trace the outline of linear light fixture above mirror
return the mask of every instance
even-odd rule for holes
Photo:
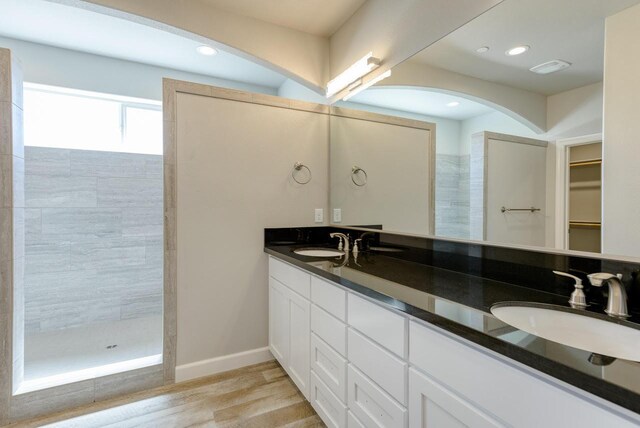
[[[391,75],[391,69],[364,83],[358,84],[350,88],[350,92],[345,96],[343,97],[343,101],[346,101],[369,87],[386,78]]]
[[[326,97],[328,98],[336,94],[344,89],[351,84],[377,68],[380,64],[380,59],[373,57],[373,53],[369,51],[369,53],[357,61],[343,72],[327,83]]]

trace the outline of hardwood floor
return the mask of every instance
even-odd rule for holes
[[[25,427],[86,428],[101,427],[118,428],[141,427],[166,428],[195,427],[228,428],[234,427],[259,428],[282,427],[290,428],[325,427],[315,412],[277,362],[268,362],[212,376],[178,384],[166,386],[82,407],[72,410],[10,425],[10,428]]]

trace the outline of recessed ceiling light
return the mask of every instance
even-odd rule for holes
[[[505,52],[507,56],[514,56],[522,54],[530,49],[530,47],[525,45],[521,45],[523,46],[518,46],[510,49]]]
[[[449,107],[455,107],[460,105],[460,102],[456,101],[453,101],[446,104]]]
[[[196,48],[197,52],[203,55],[208,56],[213,56],[217,54],[218,52],[215,48],[205,45],[203,45]]]
[[[487,46],[483,46],[476,49],[477,54],[478,53],[485,53],[489,51],[491,49]]]
[[[562,70],[571,66],[571,63],[561,60],[553,60],[530,68],[530,72],[531,71],[538,74],[548,74]]]

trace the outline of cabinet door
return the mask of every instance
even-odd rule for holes
[[[288,290],[276,280],[269,278],[269,344],[271,352],[284,368],[286,366],[289,353],[289,299]]]
[[[289,356],[286,367],[289,374],[299,389],[308,400],[309,397],[310,346],[310,302],[293,291],[289,291]]]
[[[498,422],[474,406],[425,375],[412,368],[409,372],[409,428],[486,428],[505,427],[506,425]]]

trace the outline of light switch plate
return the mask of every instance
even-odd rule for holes
[[[333,223],[340,223],[341,221],[341,210],[340,208],[336,208],[334,209],[333,210]]]
[[[315,210],[315,222],[317,223],[321,223],[324,221],[323,218],[323,210],[322,208],[318,208],[316,209]]]

